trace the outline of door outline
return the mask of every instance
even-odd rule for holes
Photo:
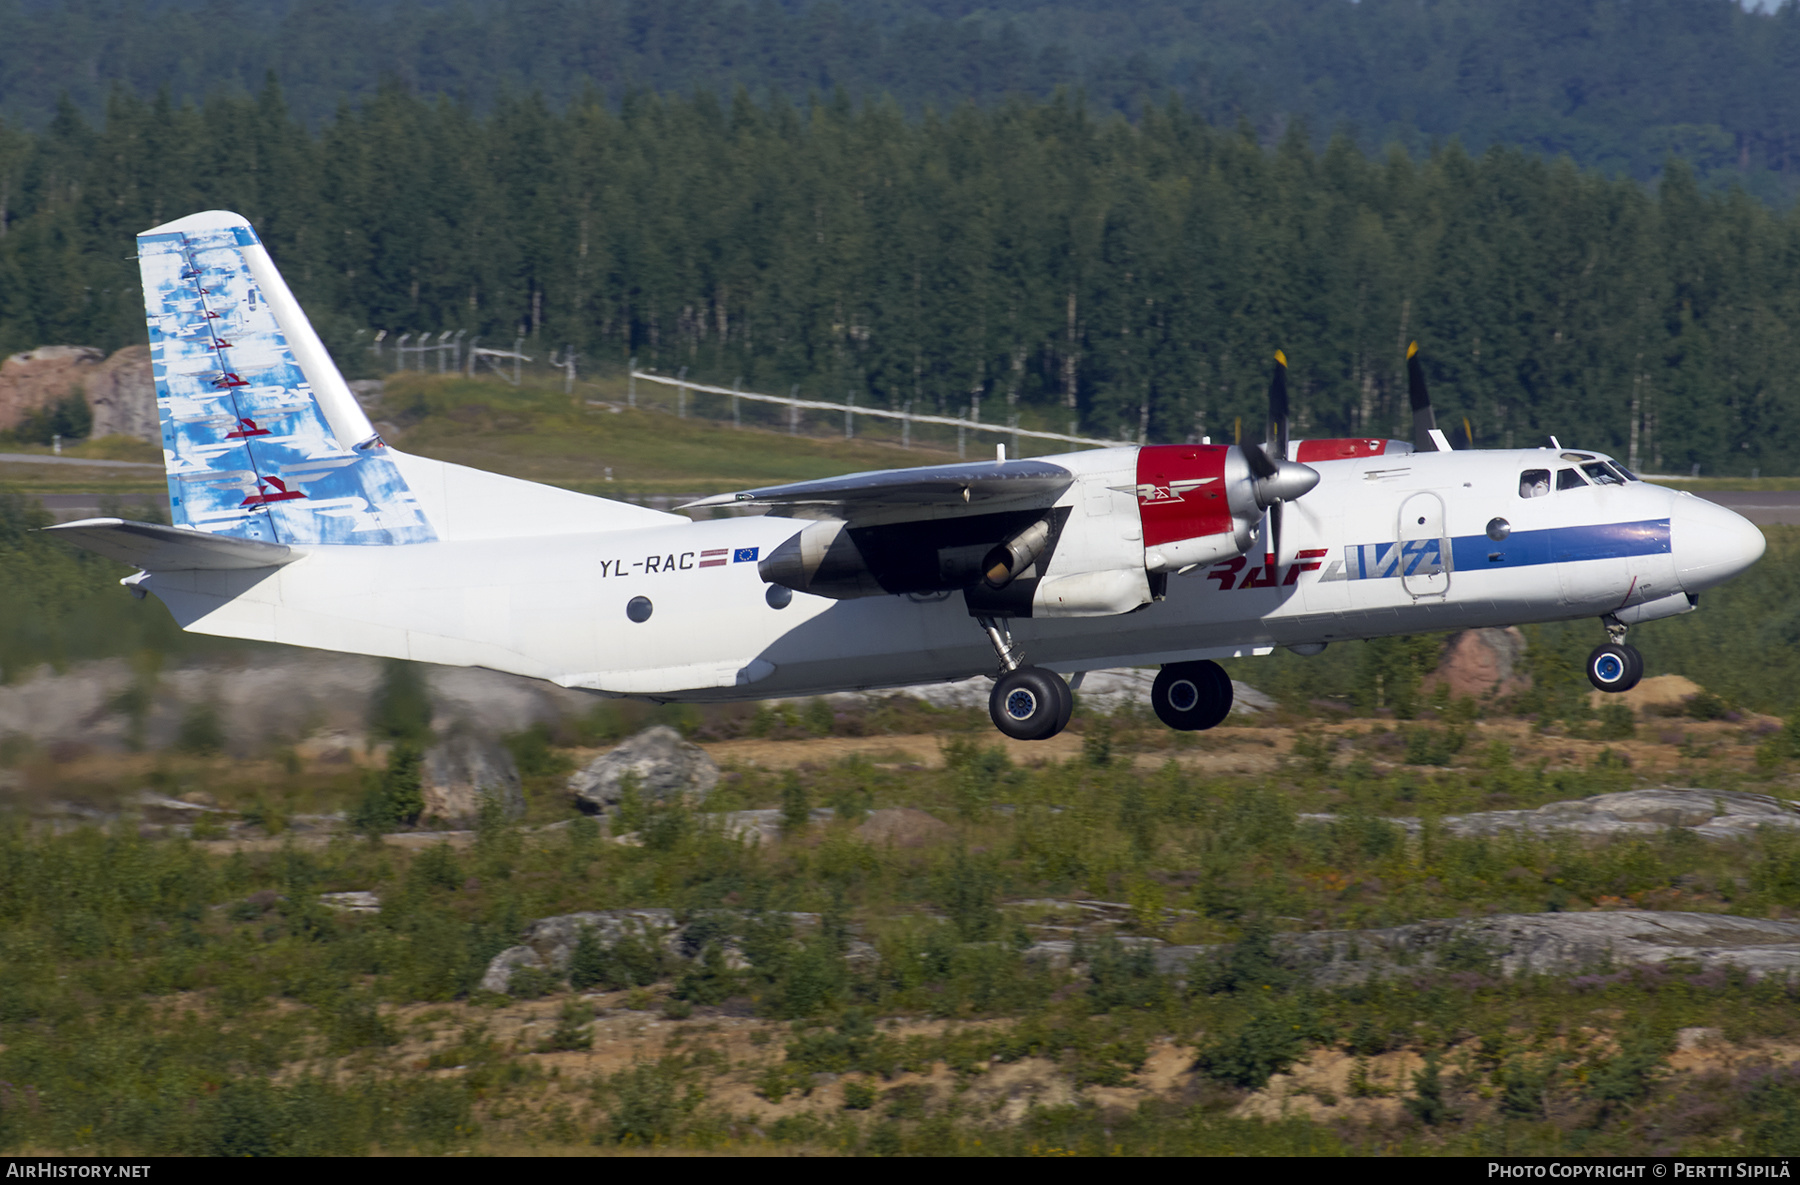
[[[1427,597],[1446,597],[1451,583],[1451,545],[1445,530],[1445,509],[1441,497],[1434,492],[1420,492],[1410,496],[1402,503],[1398,517],[1397,546],[1401,552],[1397,566],[1403,590],[1416,600]]]

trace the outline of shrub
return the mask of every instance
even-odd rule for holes
[[[591,1023],[594,1014],[591,1006],[579,1000],[571,1000],[564,1003],[559,1012],[558,1024],[540,1047],[541,1052],[571,1051],[591,1049],[593,1042]]]
[[[1597,713],[1596,738],[1604,741],[1630,739],[1636,734],[1635,715],[1628,704],[1613,701],[1602,704]]]
[[[1403,1104],[1407,1112],[1423,1124],[1435,1126],[1454,1120],[1457,1116],[1446,1099],[1440,1071],[1438,1054],[1434,1051],[1426,1056],[1424,1067],[1413,1075],[1413,1095],[1405,1099]]]
[[[1194,1066],[1199,1073],[1225,1084],[1259,1090],[1276,1073],[1285,1072],[1305,1050],[1310,1033],[1309,1018],[1302,1009],[1284,1000],[1267,1001],[1241,1026],[1231,1034],[1203,1043],[1198,1050]]]

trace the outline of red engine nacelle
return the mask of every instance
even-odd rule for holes
[[[1142,446],[1137,457],[1138,496],[1147,569],[1153,572],[1177,570],[1241,554],[1250,548],[1260,511],[1237,487],[1243,486],[1249,475],[1240,451],[1224,445]]]

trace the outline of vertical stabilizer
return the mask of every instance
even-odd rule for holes
[[[152,362],[174,522],[205,532],[282,544],[400,544],[433,541],[438,535],[247,221],[237,214],[217,211],[195,214],[138,235]]]

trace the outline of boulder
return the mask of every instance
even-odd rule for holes
[[[628,775],[636,778],[639,793],[647,799],[661,801],[682,797],[701,799],[719,782],[719,768],[703,750],[683,738],[674,728],[660,725],[644,730],[596,759],[570,777],[568,787],[579,809],[595,815],[617,805],[623,793],[624,780]]]
[[[44,346],[7,357],[0,365],[0,431],[9,431],[18,427],[28,414],[63,399],[73,391],[85,388],[87,379],[107,356],[100,350],[83,346]]]
[[[511,753],[498,742],[467,731],[456,731],[445,741],[426,751],[422,765],[422,788],[425,806],[421,817],[453,824],[471,824],[478,818],[484,795],[497,798],[508,818],[518,818],[525,812],[519,773]]]
[[[118,350],[85,375],[84,388],[93,417],[91,437],[123,436],[153,442],[160,440],[160,427],[148,345],[137,345]]]
[[[1453,698],[1471,697],[1477,699],[1511,695],[1530,687],[1530,678],[1522,670],[1527,641],[1516,627],[1486,628],[1461,631],[1450,638],[1438,667],[1425,681],[1426,690],[1445,684]]]

